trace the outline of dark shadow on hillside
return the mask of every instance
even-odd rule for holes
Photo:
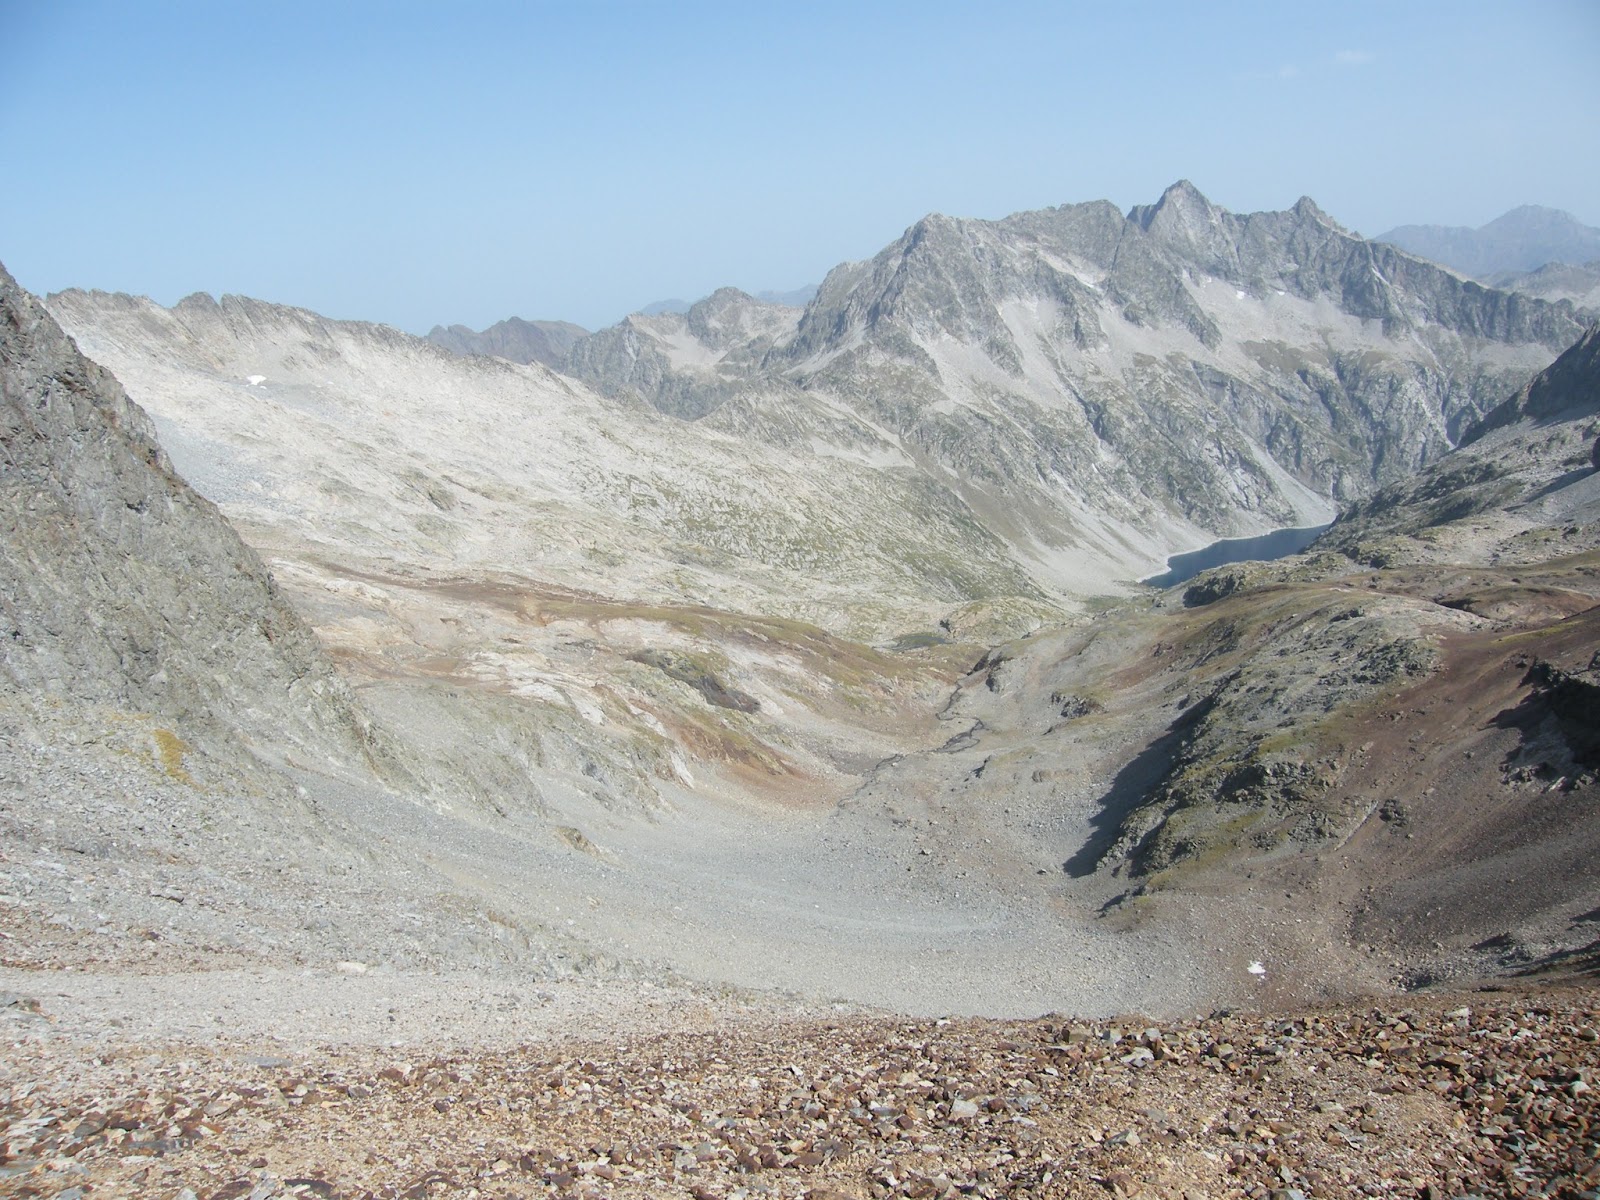
[[[1566,472],[1548,483],[1538,491],[1528,496],[1515,507],[1521,507],[1534,503],[1554,493],[1595,473],[1594,469],[1587,466]]]
[[[1591,977],[1600,976],[1600,939],[1583,946],[1556,952],[1545,956],[1511,973],[1520,978],[1555,977]]]
[[[1556,758],[1568,756],[1578,767],[1592,769],[1600,765],[1600,683],[1596,683],[1594,667],[1584,672],[1567,672],[1536,658],[1521,681],[1531,689],[1515,706],[1501,711],[1491,720],[1494,727],[1517,730],[1522,744],[1507,757],[1507,767],[1527,767],[1552,778],[1561,764],[1544,761],[1534,763],[1524,762],[1530,750],[1537,748],[1547,755],[1556,750]]]
[[[1120,770],[1100,800],[1097,813],[1091,820],[1091,834],[1082,847],[1063,864],[1063,871],[1072,878],[1083,878],[1095,872],[1101,858],[1115,841],[1127,816],[1147,799],[1151,791],[1171,770],[1191,729],[1210,712],[1217,698],[1215,692],[1182,712],[1161,735]]]

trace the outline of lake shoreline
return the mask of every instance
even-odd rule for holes
[[[1202,571],[1236,562],[1253,561],[1270,561],[1304,551],[1332,526],[1330,522],[1316,526],[1282,528],[1264,534],[1241,538],[1221,539],[1201,548],[1169,556],[1166,571],[1141,579],[1139,583],[1159,589],[1165,589],[1186,581]]]

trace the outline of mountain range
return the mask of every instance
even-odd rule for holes
[[[1168,551],[1219,536],[1326,519],[1331,508],[1442,453],[1462,429],[1581,329],[1573,311],[1508,297],[1347,233],[1307,200],[1286,213],[1234,217],[1182,182],[1153,204],[1123,215],[1104,202],[1020,215],[996,223],[928,217],[870,262],[837,267],[803,313],[765,305],[725,289],[682,314],[632,318],[574,345],[562,369],[609,395],[638,399],[673,415],[777,444],[844,438],[868,452],[897,451],[958,491],[960,502],[1003,539],[1030,579],[1050,592],[1141,571]]]
[[[1491,276],[1489,282],[1495,286],[1552,301],[1569,300],[1581,311],[1592,314],[1600,311],[1600,261],[1592,261],[1581,265],[1553,262],[1528,272],[1504,272]]]
[[[1502,286],[1551,265],[1580,266],[1600,262],[1600,229],[1584,225],[1567,212],[1534,205],[1523,205],[1478,228],[1407,224],[1379,235],[1376,240],[1396,245],[1414,254],[1436,261],[1471,277]]]
[[[429,341],[457,354],[495,356],[521,363],[537,362],[552,366],[558,365],[572,345],[588,333],[581,327],[567,322],[553,321],[528,321],[512,316],[479,332],[461,325],[437,326],[427,335]]]
[[[1183,182],[1127,214],[1099,201],[984,222],[927,216],[870,261],[839,265],[802,309],[723,289],[681,313],[639,315],[571,342],[554,370],[244,298],[192,296],[167,309],[145,298],[70,290],[39,304],[6,282],[6,786],[7,876],[30,926],[17,963],[328,964],[679,980],[920,1012],[1177,1011],[1259,997],[1261,966],[1281,1002],[1552,964],[1585,951],[1600,898],[1592,727],[1600,543],[1595,338],[1575,306],[1490,288],[1342,228],[1307,199],[1284,213],[1231,214]],[[1138,584],[1178,549],[1339,517],[1310,552],[1273,563],[1221,566],[1162,592]],[[80,857],[106,867],[53,870],[91,814],[111,833]]]

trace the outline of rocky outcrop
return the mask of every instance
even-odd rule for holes
[[[1308,604],[1269,589],[1243,593],[1190,633],[1177,650],[1192,662],[1192,685],[1205,692],[1175,723],[1170,756],[1144,797],[1122,818],[1118,837],[1102,861],[1144,875],[1231,857],[1249,858],[1288,844],[1312,848],[1347,833],[1358,807],[1340,786],[1348,756],[1324,745],[1319,729],[1336,714],[1352,712],[1432,672],[1439,654],[1422,635],[1414,612],[1393,604],[1351,604],[1313,593]]]
[[[161,746],[170,768],[181,769],[181,754],[197,749],[238,765],[247,751],[274,760],[296,755],[354,763],[363,759],[365,729],[344,684],[335,676],[307,627],[285,602],[258,557],[245,546],[213,505],[185,485],[156,441],[151,422],[109,373],[82,357],[45,310],[0,269],[0,366],[4,400],[0,412],[0,530],[0,681],[13,697],[158,717],[169,740]]]
[[[1548,755],[1539,765],[1544,775],[1569,791],[1584,782],[1593,787],[1600,764],[1600,650],[1586,664],[1566,671],[1552,662],[1534,660],[1526,680],[1534,688],[1525,704],[1530,713],[1522,714],[1524,724],[1531,727],[1530,746],[1536,745],[1543,734]],[[1554,753],[1549,753],[1549,744],[1554,743]]]
[[[744,692],[728,687],[721,678],[704,663],[693,656],[678,652],[646,649],[631,656],[632,660],[656,668],[670,678],[686,684],[695,691],[709,704],[748,713],[758,710],[760,703]]]

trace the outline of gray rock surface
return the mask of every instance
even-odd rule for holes
[[[247,704],[275,723],[260,741],[282,754],[274,772],[229,774],[184,747],[212,744],[171,718],[113,707],[136,684],[139,704],[167,704],[156,685],[96,651],[91,609],[64,601],[39,620],[61,627],[62,661],[86,644],[82,684],[65,670],[58,702],[31,711],[27,676],[0,698],[0,972],[136,973],[152,982],[122,999],[157,1036],[205,1036],[209,1027],[269,1030],[282,1009],[271,997],[300,989],[320,1028],[386,1030],[386,1008],[422,1008],[448,970],[540,984],[604,1010],[693,984],[722,997],[747,990],[928,1011],[1042,1011],[1072,989],[1088,1010],[1190,1008],[1213,989],[1214,965],[1201,960],[1166,969],[1156,994],[1150,963],[1172,961],[1176,934],[1057,929],[1036,920],[1051,891],[981,878],[975,865],[916,855],[915,833],[879,812],[836,813],[833,801],[875,763],[943,736],[935,712],[949,685],[943,658],[902,660],[803,624],[679,604],[625,602],[514,575],[427,542],[386,541],[398,505],[364,490],[400,487],[408,505],[482,535],[470,512],[483,476],[438,469],[451,451],[441,396],[472,413],[482,393],[429,386],[434,381],[501,380],[510,394],[472,450],[506,450],[508,413],[531,409],[546,436],[551,416],[527,398],[560,396],[567,385],[542,369],[452,356],[413,337],[233,298],[192,298],[171,311],[127,297],[67,297],[67,311],[112,313],[90,332],[158,385],[168,412],[271,413],[273,423],[210,436],[273,449],[260,471],[196,452],[194,462],[238,496],[285,501],[248,525],[332,648],[375,723],[363,744],[386,744],[414,773],[383,778],[337,758],[338,714],[280,708],[277,664],[217,647],[259,636],[272,592],[259,563],[173,475],[146,435],[144,464],[109,429],[138,416],[103,370],[87,366],[33,302],[17,293],[18,414],[51,416],[13,460],[41,472],[47,498],[105,516],[120,534],[107,545],[74,527],[50,538],[22,519],[19,544],[98,603],[125,589],[123,623],[142,629],[180,591],[197,605],[162,648],[170,677],[211,670],[205,700],[219,723]],[[408,423],[406,385],[423,393],[415,419],[436,449],[433,472],[368,451]],[[140,512],[124,501],[151,492],[216,524],[209,532]],[[146,556],[175,578],[126,577],[125,536],[160,540]],[[292,503],[305,494],[331,497],[334,522],[298,521]],[[606,418],[638,411],[583,392],[572,408]],[[33,664],[34,596],[23,583],[17,621]],[[352,358],[367,364],[372,390],[336,387]],[[192,972],[232,972],[205,986],[216,1005],[197,1010]],[[71,488],[50,486],[47,464],[64,457],[78,470]],[[302,627],[298,637],[308,679],[327,669]],[[207,548],[228,545],[248,588]],[[331,741],[302,745],[302,721]],[[121,476],[154,471],[143,493]],[[9,501],[21,512],[34,494],[19,487]]]
[[[91,705],[160,719],[157,752],[172,773],[182,773],[185,748],[196,748],[236,766],[257,755],[277,762],[287,755],[365,765],[367,754],[364,720],[303,620],[289,606],[260,562],[214,507],[176,476],[148,418],[106,371],[83,358],[45,310],[0,269],[0,366],[4,400],[0,412],[0,530],[0,677],[14,703]]]
[[[702,417],[739,393],[750,374],[777,339],[791,332],[800,312],[789,305],[761,302],[734,288],[724,288],[680,311],[663,309],[653,314],[636,314],[573,345],[559,368],[615,396],[639,396],[664,413],[690,420]]]
[[[1520,422],[1582,419],[1600,414],[1600,324],[1596,324],[1575,344],[1523,388],[1471,427],[1462,438],[1462,446],[1470,445],[1494,430]]]
[[[244,528],[278,530],[316,573],[356,566],[389,574],[399,563],[427,574],[444,561],[648,604],[665,601],[792,617],[869,638],[935,621],[975,599],[1021,597],[1052,607],[998,533],[977,521],[960,494],[922,473],[880,435],[837,420],[808,453],[664,415],[634,396],[613,399],[546,369],[483,356],[460,357],[386,326],[341,321],[237,296],[191,297],[168,310],[141,297],[68,291],[47,301],[60,321],[149,408],[180,471]]]

